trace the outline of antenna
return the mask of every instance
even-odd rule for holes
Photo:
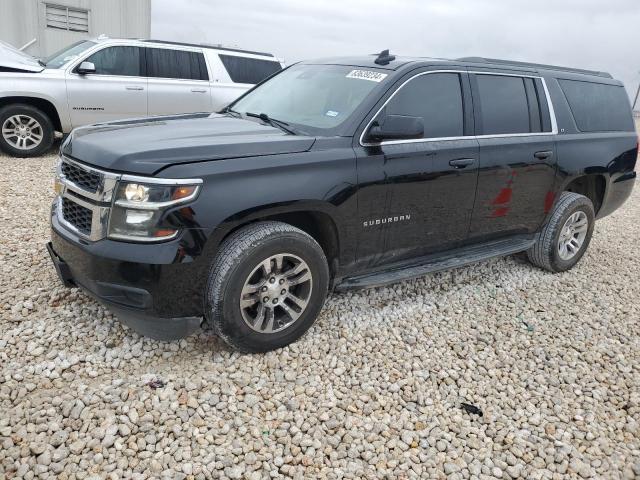
[[[632,110],[635,111],[635,109],[638,99],[640,96],[640,82],[638,86],[638,87],[632,107]]]
[[[387,49],[379,53],[375,61],[376,64],[381,65],[386,65],[388,64],[396,58],[395,56],[389,54],[389,50]]]

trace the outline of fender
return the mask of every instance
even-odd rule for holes
[[[63,133],[69,133],[72,127],[67,102],[67,97],[66,82],[64,77],[58,74],[46,73],[24,73],[18,74],[10,73],[4,74],[0,80],[0,86],[5,87],[0,89],[0,100],[10,97],[17,97],[37,99],[46,101],[52,104],[58,115],[61,125],[61,129]]]
[[[231,232],[241,226],[261,219],[281,219],[285,217],[293,224],[308,232],[323,232],[326,227],[321,220],[326,219],[329,223],[331,231],[335,232],[338,264],[342,267],[354,263],[357,240],[357,176],[355,156],[348,139],[338,139],[331,144],[306,152],[219,160],[171,166],[162,171],[162,176],[170,178],[203,178],[203,188],[196,202],[191,205],[197,226],[211,233],[203,249],[204,257],[211,258],[222,240]],[[305,219],[303,215],[310,215],[314,220]]]

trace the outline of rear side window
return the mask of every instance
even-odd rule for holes
[[[464,122],[462,94],[460,76],[454,73],[434,73],[417,76],[404,85],[392,98],[383,111],[383,115],[404,115],[421,117],[424,122],[424,138],[458,137],[464,135]]]
[[[629,99],[624,87],[582,81],[566,80],[558,80],[568,102],[577,126],[580,131],[585,132],[612,131],[634,131]]]
[[[531,132],[529,109],[524,79],[520,77],[489,75],[476,75],[480,99],[482,130],[484,135],[501,134],[524,133]]]
[[[280,62],[260,59],[249,58],[231,55],[220,54],[219,56],[232,81],[236,83],[256,84],[260,82],[275,73],[281,70]]]
[[[96,74],[106,75],[129,76],[142,76],[141,61],[141,48],[132,46],[115,46],[105,48],[91,55],[85,60],[94,64],[96,69]]]
[[[169,49],[147,48],[147,69],[149,77],[192,80],[208,80],[209,78],[203,52],[197,52]]]

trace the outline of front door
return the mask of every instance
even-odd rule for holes
[[[206,63],[203,53],[199,51],[179,50],[168,48],[146,48],[146,54],[149,79],[148,88],[149,115],[167,115],[184,113],[207,112],[212,111],[211,90]]]
[[[556,171],[555,142],[546,92],[541,78],[487,73],[471,74],[475,102],[476,126],[480,147],[480,169],[477,194],[470,230],[470,237],[477,240],[497,238],[517,234],[531,234],[537,231],[553,203],[553,185]]]
[[[467,239],[476,190],[479,159],[479,145],[473,134],[473,123],[468,76],[462,72],[422,72],[402,81],[401,85],[375,117],[373,122],[381,121],[385,115],[402,115],[422,117],[425,129],[422,139],[387,141],[376,143],[367,142],[366,131],[363,137],[364,146],[357,148],[359,185],[358,200],[361,230],[358,252],[358,259],[366,268],[410,259],[459,246]]]
[[[73,127],[94,123],[138,117],[143,117],[147,115],[147,80],[144,76],[142,51],[139,47],[129,46],[112,46],[101,49],[83,60],[93,63],[96,69],[95,73],[82,74],[76,73],[77,65],[70,71],[66,75],[68,101],[71,121]]]

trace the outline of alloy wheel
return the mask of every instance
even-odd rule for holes
[[[561,259],[566,261],[572,259],[580,250],[584,242],[587,235],[589,224],[587,216],[583,211],[576,211],[568,218],[561,230],[558,242],[558,253]]]
[[[20,114],[11,116],[5,120],[2,126],[2,135],[5,141],[11,146],[19,150],[30,150],[39,146],[43,139],[44,133],[41,125],[36,119],[27,115]]]
[[[259,263],[252,271],[245,281],[240,298],[240,307],[243,319],[251,329],[260,333],[275,333],[283,330],[297,321],[307,308],[310,299],[313,286],[313,279],[311,271],[306,262],[296,255],[285,253],[269,256]]]

